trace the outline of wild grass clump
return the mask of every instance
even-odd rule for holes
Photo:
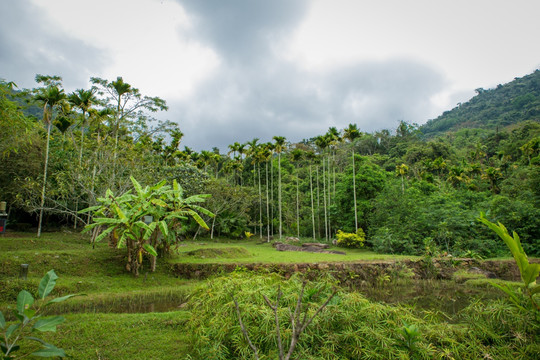
[[[533,357],[540,349],[538,334],[538,322],[501,301],[485,303],[476,302],[459,313],[459,324],[450,324],[438,318],[419,318],[410,308],[373,303],[357,292],[346,292],[340,290],[328,305],[317,316],[301,336],[294,356],[300,359],[425,359],[440,358],[479,359],[488,354],[494,358]],[[303,281],[297,275],[286,281],[274,274],[258,275],[234,274],[209,281],[196,290],[189,304],[191,316],[186,325],[186,332],[190,334],[190,353],[193,359],[253,359],[253,353],[241,330],[235,308],[233,296],[237,299],[243,322],[251,340],[258,350],[260,359],[278,359],[278,352],[274,313],[265,303],[263,295],[275,302],[279,288],[283,294],[278,311],[281,337],[287,349],[292,332],[289,309],[293,312]],[[327,299],[334,285],[331,279],[322,279],[307,285],[302,301],[309,317]],[[411,329],[412,325],[417,333],[412,342],[404,337],[405,327]]]

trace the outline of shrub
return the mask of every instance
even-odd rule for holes
[[[339,229],[336,235],[337,241],[337,245],[341,247],[354,248],[359,248],[364,246],[365,236],[364,231],[360,228],[358,228],[356,233],[346,233],[340,230]]]

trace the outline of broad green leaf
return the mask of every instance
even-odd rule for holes
[[[194,220],[202,227],[207,230],[209,230],[209,228],[207,224],[204,221],[197,213],[193,211],[190,215],[191,215]]]
[[[34,299],[31,294],[27,291],[23,290],[18,294],[17,299],[17,309],[19,314],[24,314],[24,310],[28,309],[34,302]]]
[[[159,224],[159,228],[162,234],[166,237],[167,237],[169,232],[168,229],[167,223],[165,221],[161,221],[157,224]]]
[[[161,207],[166,207],[164,208],[168,207],[167,203],[160,199],[152,199],[151,202],[152,203],[155,205],[157,205]]]
[[[157,253],[153,246],[149,244],[144,244],[143,246],[144,250],[148,252],[151,255],[156,257],[157,255]]]
[[[51,318],[41,319],[36,322],[32,328],[32,330],[36,330],[42,332],[56,332],[56,326],[64,322],[66,320],[61,316],[56,316]]]
[[[110,227],[108,228],[102,232],[96,237],[95,242],[99,242],[100,241],[104,238],[116,228],[114,227]]]
[[[62,302],[70,298],[77,296],[82,296],[86,294],[69,294],[71,295],[62,296],[64,297],[55,298],[47,302],[45,305],[49,305],[49,304]]]
[[[6,323],[5,318],[2,312],[0,310],[0,328],[3,329],[5,328]]]
[[[83,213],[91,212],[97,210],[101,208],[101,206],[91,206],[93,207],[89,207],[79,211],[78,213],[82,214]]]
[[[215,215],[215,214],[208,210],[200,206],[196,205],[190,205],[192,209],[193,209],[202,213],[210,217],[214,217]]]
[[[21,324],[19,323],[15,324],[13,324],[8,327],[5,333],[6,340],[7,338],[8,340],[13,333]]]
[[[522,278],[524,282],[527,287],[537,279],[540,273],[540,264],[539,264],[533,263],[535,264],[529,264],[523,269]]]
[[[24,312],[24,317],[25,315],[28,319],[32,319],[35,315],[36,313],[36,310],[32,309],[26,309]]]
[[[38,288],[38,292],[40,299],[44,299],[54,288],[58,277],[54,271],[55,270],[50,270],[41,280]]]
[[[143,192],[141,186],[133,176],[130,176],[131,181],[133,184],[135,189],[139,195]]]
[[[151,187],[151,190],[158,190],[162,188],[166,183],[167,181],[165,180],[163,180],[161,181],[155,185]]]
[[[173,188],[174,192],[177,192],[181,194],[182,197],[182,190],[181,186],[177,183],[176,179],[173,179]]]
[[[540,285],[536,285],[536,286],[530,289],[529,290],[532,295],[540,293]]]
[[[47,346],[37,351],[32,353],[31,355],[39,357],[49,358],[54,357],[67,357],[67,356],[64,350],[60,348],[58,348],[53,345],[48,344]]]
[[[127,237],[125,232],[123,232],[122,235],[119,240],[117,244],[117,248],[122,248],[126,246],[126,240]]]
[[[125,223],[128,219],[124,212],[115,204],[112,207],[112,208],[120,220],[122,220],[122,223]]]

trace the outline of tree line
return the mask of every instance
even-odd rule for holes
[[[242,238],[249,232],[264,240],[293,236],[330,241],[338,231],[353,232],[360,228],[366,233],[366,244],[381,252],[417,254],[432,249],[458,255],[491,256],[506,251],[495,239],[474,221],[480,210],[520,233],[525,250],[532,255],[539,255],[540,223],[540,126],[538,121],[522,122],[503,129],[463,129],[427,140],[418,126],[401,121],[396,128],[369,133],[361,131],[355,123],[341,130],[331,126],[326,133],[295,143],[288,142],[285,136],[274,136],[270,142],[261,142],[256,138],[247,142],[230,144],[224,154],[217,148],[198,152],[181,145],[183,134],[178,124],[153,120],[152,113],[167,110],[166,102],[160,98],[145,96],[120,77],[113,81],[91,78],[92,87],[65,94],[60,77],[39,75],[35,78],[39,86],[29,90],[18,90],[13,83],[0,82],[0,152],[5,170],[0,175],[2,200],[9,201],[11,222],[47,224],[81,227],[91,222],[91,213],[80,214],[80,210],[95,205],[108,189],[118,194],[132,187],[130,176],[145,184],[153,184],[158,180],[177,181],[188,195],[203,193],[212,194],[204,206],[217,216],[205,219],[209,226],[208,237]],[[203,235],[196,221],[184,225],[181,236],[190,237]]]

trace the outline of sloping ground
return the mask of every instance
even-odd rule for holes
[[[202,264],[184,263],[171,264],[171,271],[177,276],[190,279],[204,279],[216,274],[229,273],[235,271],[249,271],[278,273],[288,278],[295,272],[307,273],[314,276],[321,273],[330,273],[343,283],[351,279],[366,281],[373,281],[383,275],[397,275],[401,272],[412,272],[410,276],[419,279],[451,279],[453,274],[459,270],[465,270],[476,268],[491,277],[515,281],[520,279],[519,271],[513,260],[500,260],[450,259],[436,259],[429,261],[423,260],[389,260],[342,262],[298,263],[275,263],[271,264],[263,263],[229,263],[225,264],[209,263]]]

